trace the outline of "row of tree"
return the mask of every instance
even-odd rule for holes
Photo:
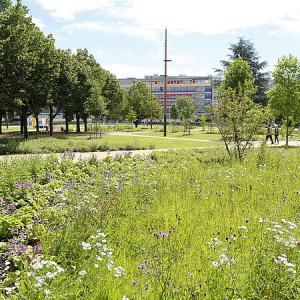
[[[83,119],[87,131],[87,118],[91,116],[98,118],[103,115],[107,115],[116,118],[127,115],[129,111],[134,111],[136,116],[134,122],[136,126],[145,118],[150,118],[150,110],[154,118],[161,119],[161,110],[157,98],[152,98],[151,93],[144,83],[134,86],[127,92],[122,90],[115,76],[108,71],[103,69],[87,49],[78,49],[76,54],[68,50],[56,49],[52,35],[45,36],[36,25],[32,22],[32,18],[28,15],[28,9],[18,0],[16,5],[12,5],[11,0],[2,0],[0,8],[0,80],[1,84],[0,97],[0,123],[3,116],[9,112],[16,113],[21,116],[21,129],[24,133],[24,137],[28,138],[27,117],[32,114],[37,118],[40,111],[44,109],[49,111],[50,135],[52,135],[53,121],[56,113],[63,111],[66,122],[66,132],[69,132],[69,123],[76,115],[77,132],[81,131],[79,120]]]

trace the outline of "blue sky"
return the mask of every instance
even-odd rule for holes
[[[237,42],[238,38],[242,36],[247,40],[251,40],[263,61],[268,61],[268,66],[265,71],[272,71],[279,57],[290,53],[300,58],[300,1],[292,0],[281,1],[267,0],[242,1],[238,0],[217,0],[209,1],[191,0],[187,1],[155,0],[148,1],[142,0],[25,0],[21,2],[29,8],[29,14],[33,16],[33,20],[45,34],[52,34],[56,41],[56,48],[71,49],[86,48],[93,55],[103,68],[115,74],[117,78],[124,78],[131,77],[142,78],[146,75],[164,74],[164,41],[165,27],[168,31],[168,59],[172,60],[168,65],[168,76],[175,76],[180,74],[205,76],[214,74],[214,68],[220,68],[220,60],[226,60],[230,44]]]

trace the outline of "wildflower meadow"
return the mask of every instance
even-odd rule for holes
[[[42,158],[34,155],[0,160],[0,253],[0,299],[108,299],[115,300],[176,299],[300,299],[300,233],[299,226],[300,204],[300,166],[298,149],[267,148],[263,145],[260,149],[252,150],[243,162],[230,160],[222,149],[186,149],[162,152],[154,152],[149,156],[133,156],[127,152],[115,158],[108,153],[104,160],[93,158],[74,161],[72,152]]]

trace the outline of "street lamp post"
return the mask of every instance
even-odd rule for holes
[[[150,123],[151,128],[152,130],[152,126],[153,112],[153,104],[152,100],[153,102],[152,88],[152,84],[153,76],[151,76],[151,108]]]
[[[165,65],[164,63],[165,67],[164,82],[164,137],[166,137],[167,125],[167,62],[169,62],[172,60],[167,60],[167,29],[165,29],[165,61],[164,59]]]

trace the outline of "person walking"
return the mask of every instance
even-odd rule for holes
[[[271,143],[272,145],[273,143],[272,132],[272,128],[270,124],[268,124],[267,129],[266,138],[266,142],[270,137]]]
[[[278,125],[275,125],[274,134],[275,138],[274,141],[275,145],[277,140],[277,144],[279,144],[279,138],[278,140],[279,133],[279,129]]]

